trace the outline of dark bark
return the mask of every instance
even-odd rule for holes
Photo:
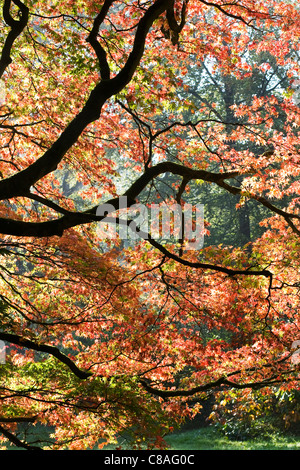
[[[6,69],[10,64],[12,62],[11,55],[12,48],[15,41],[22,32],[26,26],[28,22],[29,9],[19,0],[13,0],[13,3],[19,7],[20,13],[20,19],[16,20],[10,15],[11,0],[5,0],[3,7],[3,18],[6,23],[11,29],[7,36],[6,40],[3,47],[1,56],[0,61],[0,78],[1,78]]]
[[[26,196],[33,185],[42,178],[55,170],[67,152],[76,142],[86,127],[100,117],[102,108],[105,102],[124,88],[131,80],[144,52],[145,40],[149,30],[153,23],[168,6],[171,0],[157,0],[145,13],[139,22],[136,33],[132,50],[122,70],[114,77],[109,80],[103,80],[98,83],[92,91],[84,106],[77,116],[73,119],[53,145],[35,162],[27,168],[0,182],[0,199],[4,200],[20,196]],[[94,39],[92,42],[95,46],[95,32],[88,37]],[[104,4],[107,13],[111,1]],[[104,51],[102,51],[101,62],[103,64],[103,57]],[[105,77],[107,77],[108,70],[104,71]]]
[[[69,367],[69,368],[78,378],[82,379],[86,379],[92,375],[90,372],[84,371],[78,368],[74,362],[67,356],[61,353],[59,349],[53,346],[43,344],[27,339],[15,334],[6,333],[0,332],[0,339],[7,342],[23,347],[40,352],[44,352],[51,355]]]
[[[23,448],[27,450],[42,450],[40,447],[36,446],[31,446],[31,445],[24,442],[23,442],[19,439],[12,433],[2,426],[0,426],[0,432],[11,442],[18,447]]]

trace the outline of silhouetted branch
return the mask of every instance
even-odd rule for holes
[[[3,47],[1,56],[0,61],[0,79],[8,66],[12,61],[11,56],[11,52],[14,42],[17,38],[22,32],[28,22],[29,9],[19,0],[13,0],[13,3],[20,9],[20,20],[16,20],[10,15],[11,0],[5,0],[3,7],[3,17],[5,22],[11,29],[8,34]]]
[[[7,439],[18,447],[23,448],[29,450],[42,450],[41,448],[36,446],[32,446],[24,442],[19,439],[13,434],[5,428],[4,427],[0,425],[0,431]]]
[[[0,339],[7,342],[23,347],[37,351],[46,353],[51,355],[69,367],[69,368],[78,378],[82,379],[86,379],[92,375],[91,373],[82,370],[78,368],[74,362],[67,356],[60,352],[60,350],[56,347],[43,344],[24,338],[21,336],[14,334],[0,332]]]

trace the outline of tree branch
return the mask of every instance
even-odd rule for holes
[[[61,236],[64,231],[69,228],[94,221],[99,221],[103,218],[96,215],[98,205],[82,213],[77,212],[65,211],[65,215],[59,219],[43,222],[25,222],[18,220],[0,218],[0,233],[18,236],[30,237],[34,236],[39,237],[54,236],[56,235]],[[131,186],[123,195],[127,197],[127,203],[128,207],[133,204],[140,193],[154,178],[161,174],[168,172],[184,177],[186,180],[197,179],[213,182],[220,182],[227,178],[232,178],[239,175],[239,172],[218,173],[214,173],[203,170],[196,170],[171,162],[163,162],[147,169]],[[116,211],[119,207],[119,197],[106,202],[107,205],[112,205]],[[62,212],[62,208],[49,201],[44,200],[45,204],[59,212]],[[42,203],[42,198],[36,196],[31,193],[25,193],[24,196],[37,199]]]
[[[183,265],[193,268],[200,269],[206,269],[221,272],[230,276],[235,276],[239,275],[246,276],[263,276],[270,279],[271,284],[273,275],[270,271],[266,269],[256,270],[250,268],[242,270],[238,269],[232,269],[217,265],[208,263],[196,262],[192,262],[177,255],[168,251],[165,247],[149,236],[148,240],[151,245],[157,249],[167,257],[176,261]]]
[[[223,7],[226,6],[236,6],[247,11],[249,13],[253,13],[251,14],[255,15],[255,12],[244,6],[237,3],[231,3],[222,5],[212,2],[205,0],[201,0],[201,4],[202,3],[208,6],[211,6],[217,9],[227,16],[231,18],[235,19],[256,30],[259,31],[259,29],[250,24],[254,18],[250,19],[252,20],[246,21],[241,15],[237,15],[229,12]],[[267,18],[271,15],[260,13],[260,15],[262,15],[266,18]]]
[[[266,387],[278,384],[283,382],[283,378],[279,378],[279,374],[275,373],[264,379],[252,382],[238,383],[228,379],[228,378],[241,373],[241,370],[237,370],[219,378],[219,379],[207,383],[187,390],[167,390],[157,389],[153,387],[144,379],[140,380],[141,385],[145,388],[145,390],[152,394],[162,398],[181,397],[188,397],[215,388],[223,386],[227,386],[231,388],[241,389],[250,388],[256,390]],[[262,368],[269,368],[281,364],[287,360],[291,356],[289,355],[281,359],[280,359],[273,364],[269,363],[262,366]],[[247,372],[252,372],[257,369],[254,367],[250,367],[244,371]],[[293,373],[293,370],[288,371]]]
[[[10,14],[11,0],[4,0],[3,11],[3,18],[6,23],[11,29],[8,35],[4,44],[0,60],[0,79],[8,66],[12,61],[11,56],[11,52],[14,42],[17,38],[22,32],[28,22],[29,10],[20,0],[13,0],[13,3],[20,9],[21,15],[19,20],[15,20]]]
[[[278,208],[272,204],[266,199],[264,197],[253,194],[247,194],[247,198],[248,197],[255,200],[266,207],[273,212],[283,217],[291,227],[295,233],[299,234],[300,233],[293,224],[290,223],[290,219],[295,219],[300,220],[300,215],[290,213]],[[232,194],[236,195],[238,194],[242,196],[244,193],[242,189],[232,186],[221,180],[220,180],[216,182],[216,184]]]
[[[86,379],[92,375],[90,372],[84,371],[78,368],[74,362],[67,356],[60,352],[60,350],[56,347],[38,343],[34,341],[26,339],[21,336],[14,334],[0,332],[0,339],[7,342],[14,344],[18,346],[23,347],[37,351],[46,353],[51,355],[69,367],[69,368],[78,378],[82,379]]]
[[[50,201],[44,200],[44,203],[58,212],[64,212],[64,216],[58,219],[44,222],[25,222],[18,220],[0,218],[0,233],[17,236],[33,237],[61,236],[66,229],[95,221],[100,221],[104,218],[96,215],[98,205],[83,212],[73,212],[65,210]],[[204,170],[193,169],[173,162],[162,162],[152,167],[148,167],[145,171],[130,187],[124,194],[127,198],[127,207],[130,207],[141,192],[152,180],[161,174],[169,172],[184,178],[186,182],[196,179],[214,183],[231,193],[235,195],[239,194],[243,196],[243,191],[239,188],[230,185],[223,180],[234,178],[241,175],[239,171],[235,171],[220,173],[215,173]],[[293,230],[295,226],[290,223],[290,219],[295,218],[300,220],[300,216],[279,209],[261,196],[249,195],[249,197],[256,200],[273,212],[285,218]],[[106,202],[107,205],[111,205],[117,211],[119,207],[119,198],[115,198]],[[33,197],[43,203],[43,198],[37,197],[31,193],[25,193],[24,196]]]
[[[37,420],[37,416],[31,416],[25,417],[27,416],[21,417],[8,417],[10,418],[0,416],[0,423],[33,423]]]
[[[109,80],[103,80],[94,87],[81,111],[76,116],[65,129],[59,137],[47,151],[37,160],[27,168],[10,177],[0,181],[0,200],[26,195],[31,187],[39,180],[56,169],[59,164],[67,152],[76,142],[86,127],[92,122],[99,119],[104,103],[110,98],[122,90],[130,81],[139,63],[144,51],[146,37],[153,23],[168,6],[171,0],[157,0],[154,4],[150,6],[141,19],[138,25],[132,50],[122,70],[113,78]],[[109,0],[106,4],[107,9],[109,5]],[[100,21],[105,13],[101,14]],[[107,74],[107,70],[103,73]]]
[[[105,18],[111,5],[112,5],[114,0],[106,0],[103,5],[100,12],[97,16],[94,21],[93,27],[87,39],[87,40],[93,48],[97,56],[99,64],[100,70],[100,75],[102,80],[110,80],[110,69],[107,60],[106,52],[97,39],[97,36],[99,32],[99,29]]]
[[[42,450],[41,448],[36,446],[32,446],[20,440],[13,434],[2,426],[0,424],[0,431],[7,439],[18,447],[20,447],[29,450]]]

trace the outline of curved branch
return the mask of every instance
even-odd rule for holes
[[[147,384],[145,380],[140,380],[141,385],[151,394],[162,398],[183,397],[189,397],[202,392],[216,388],[222,386],[228,386],[231,388],[239,389],[243,389],[250,388],[256,390],[266,387],[282,383],[283,381],[275,377],[265,380],[255,382],[243,383],[241,384],[227,380],[225,377],[221,377],[219,380],[213,381],[201,386],[195,387],[191,389],[187,390],[162,390],[154,388]]]
[[[138,178],[124,194],[126,196],[131,200],[135,199],[146,186],[156,177],[164,173],[170,173],[184,177],[186,181],[197,179],[214,183],[218,183],[224,180],[236,177],[240,175],[240,171],[233,171],[225,173],[215,173],[204,170],[199,170],[188,167],[172,162],[161,162],[154,166],[147,168],[145,172]]]
[[[186,390],[171,390],[157,389],[153,387],[143,379],[140,380],[141,385],[151,394],[158,396],[164,399],[174,397],[188,397],[215,388],[223,386],[238,389],[244,389],[249,388],[256,390],[281,383],[285,381],[281,378],[280,378],[278,373],[273,373],[268,377],[261,380],[250,382],[238,383],[228,379],[228,378],[241,373],[241,370],[237,370],[225,375],[214,381]],[[272,369],[274,365],[279,365],[288,360],[290,355],[278,360],[273,364],[269,363],[262,366],[264,369],[268,368]],[[252,372],[257,369],[254,367],[250,367],[243,372]],[[294,369],[283,373],[284,375],[290,372],[294,372]]]
[[[132,50],[122,70],[118,74],[118,75],[111,80],[117,90],[116,93],[122,90],[130,81],[144,53],[145,43],[147,34],[153,23],[169,6],[172,0],[157,0],[154,4],[150,6],[139,22],[136,33]]]
[[[23,347],[37,351],[46,353],[51,355],[69,367],[69,368],[78,378],[82,379],[86,379],[92,375],[90,372],[84,371],[78,368],[74,362],[67,356],[60,352],[60,351],[57,347],[37,343],[34,341],[26,339],[18,335],[14,334],[0,332],[0,339],[7,342],[12,343],[18,346]]]
[[[83,212],[72,212],[63,209],[49,201],[39,198],[39,201],[44,203],[58,212],[64,212],[64,216],[58,219],[44,222],[25,222],[18,220],[0,218],[0,233],[17,236],[34,237],[61,236],[66,229],[79,225],[99,221],[103,218],[96,215],[98,205]],[[239,171],[235,171],[220,173],[215,173],[204,170],[199,170],[188,167],[172,162],[161,162],[154,166],[146,168],[145,172],[132,184],[124,194],[127,198],[127,207],[130,207],[141,192],[152,180],[161,174],[169,172],[184,178],[186,182],[196,179],[214,183],[231,193],[235,195],[239,194],[243,196],[243,191],[239,188],[230,185],[223,180],[234,178],[241,175]],[[278,208],[261,196],[249,195],[249,197],[256,200],[273,212],[283,217],[290,225],[292,229],[295,227],[289,220],[293,218],[300,220],[300,216],[286,212]],[[106,202],[107,205],[111,205],[117,211],[119,207],[119,199],[118,197]],[[27,191],[23,196],[37,199],[37,197]],[[2,180],[4,182],[9,180]]]
[[[203,269],[207,269],[216,271],[221,272],[230,276],[235,276],[239,275],[248,276],[263,276],[270,279],[270,287],[272,283],[273,275],[270,271],[266,269],[257,270],[245,269],[245,270],[226,268],[226,267],[208,263],[196,262],[192,262],[177,255],[172,253],[163,246],[149,236],[148,240],[151,245],[156,248],[167,257],[184,265],[192,268]]]
[[[32,237],[61,236],[66,229],[79,225],[95,221],[99,221],[103,218],[96,215],[98,205],[84,212],[78,212],[64,211],[64,216],[58,219],[45,222],[25,222],[18,220],[0,218],[0,233],[17,236]],[[232,178],[239,175],[237,171],[225,173],[214,173],[203,170],[197,170],[171,162],[163,162],[147,169],[130,187],[123,195],[127,197],[127,203],[128,207],[136,202],[134,201],[140,193],[153,179],[161,174],[168,172],[184,177],[186,181],[193,179],[200,179],[207,181],[218,183],[225,179]],[[119,207],[119,197],[106,202],[107,205],[112,205],[116,211]],[[45,204],[57,211],[62,213],[62,208],[44,199]],[[26,191],[24,197],[34,198],[40,202],[44,201],[42,199]]]
[[[103,80],[94,87],[81,111],[76,116],[65,129],[59,137],[53,144],[41,157],[28,167],[22,171],[10,177],[0,181],[0,199],[8,199],[20,196],[25,196],[29,191],[30,187],[43,177],[55,170],[67,152],[76,142],[86,127],[91,123],[99,119],[103,106],[107,100],[122,90],[130,81],[140,61],[144,51],[146,37],[153,23],[168,6],[171,0],[156,0],[146,12],[139,22],[136,33],[132,50],[122,70],[113,78],[109,80]],[[104,75],[107,76],[107,69]],[[105,5],[109,5],[108,1]]]
[[[252,23],[254,18],[253,18],[248,21],[240,15],[228,12],[224,7],[229,6],[233,6],[233,5],[237,6],[242,9],[246,10],[248,13],[255,14],[255,11],[250,10],[250,9],[245,6],[231,3],[222,5],[212,2],[205,0],[201,0],[201,4],[202,3],[208,6],[211,6],[217,9],[227,16],[236,20],[240,21],[246,25],[258,31],[259,31],[259,29],[250,24]],[[261,16],[262,15],[266,18],[270,17],[270,15],[268,14],[261,13]]]
[[[177,21],[175,17],[174,7],[175,5],[175,1],[173,0],[172,4],[167,10],[166,16],[171,33],[171,41],[173,45],[179,44],[178,43],[179,39],[179,35],[183,28],[185,24],[186,16],[186,12],[188,0],[184,0],[182,5],[180,23],[177,23]]]
[[[19,439],[13,434],[5,428],[4,427],[0,425],[0,431],[7,439],[18,447],[23,448],[29,450],[42,450],[40,447],[36,446],[32,446],[24,442]]]
[[[11,0],[5,0],[3,7],[3,18],[6,23],[11,29],[5,41],[0,60],[0,78],[1,78],[7,67],[12,62],[11,55],[12,46],[17,38],[22,32],[26,26],[28,22],[29,10],[20,0],[13,0],[13,3],[18,6],[21,13],[20,19],[16,20],[10,15]]]
[[[247,194],[248,198],[255,200],[273,212],[283,217],[296,235],[300,235],[300,231],[290,219],[296,219],[300,221],[300,215],[290,213],[279,208],[275,206],[271,203],[264,197],[253,194]],[[216,184],[232,194],[237,195],[243,195],[243,190],[234,186],[232,186],[223,181],[219,180]]]
[[[99,29],[107,14],[109,9],[112,4],[114,0],[106,0],[103,5],[100,12],[97,16],[94,21],[93,27],[87,39],[87,40],[93,48],[97,56],[99,64],[101,79],[104,80],[110,80],[110,69],[107,60],[106,56],[106,52],[97,39],[97,36],[99,32]]]

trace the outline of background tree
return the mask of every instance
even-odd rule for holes
[[[257,155],[273,150],[273,145],[269,148],[270,144],[247,138],[244,142],[237,140],[230,141],[231,133],[239,123],[247,126],[247,119],[236,119],[234,110],[236,106],[245,105],[250,105],[255,97],[262,98],[271,98],[275,95],[278,100],[282,103],[284,93],[290,89],[289,66],[280,66],[272,55],[264,51],[257,53],[250,49],[245,49],[242,59],[246,60],[247,68],[237,76],[230,74],[224,74],[222,70],[213,70],[213,65],[209,60],[195,70],[191,69],[187,76],[188,90],[183,92],[185,96],[193,96],[196,110],[203,108],[208,109],[215,118],[226,125],[227,143],[232,150],[238,151],[249,150]],[[238,194],[235,199],[224,190],[209,186],[193,184],[193,192],[198,200],[204,201],[210,224],[210,237],[206,238],[208,243],[215,244],[222,243],[232,245],[243,246],[252,239],[257,239],[262,233],[259,227],[259,222],[268,216],[268,211],[252,200],[244,200],[237,211],[236,206],[241,198]],[[276,114],[272,128],[279,132],[283,132],[286,118],[281,106],[277,106]],[[252,41],[260,41],[261,35],[259,31],[254,30],[250,32]],[[207,152],[218,152],[217,146],[212,149],[206,147]],[[205,145],[205,132],[201,137]],[[262,136],[263,123],[259,127]],[[234,184],[238,184],[237,177]],[[255,233],[251,233],[254,229]]]
[[[25,448],[90,448],[116,442],[121,433],[137,445],[164,446],[162,438],[174,424],[199,412],[204,392],[224,390],[298,390],[299,365],[292,361],[292,345],[299,337],[299,112],[290,86],[298,73],[299,11],[288,2],[255,2],[248,0],[227,4],[220,2],[159,0],[148,2],[117,2],[113,0],[62,3],[3,0],[0,72],[6,95],[0,111],[1,179],[0,183],[1,279],[0,339],[8,345],[6,364],[1,365],[0,421],[3,438]],[[231,199],[230,215],[239,207],[225,244],[218,233],[208,242],[212,208],[207,211],[205,247],[190,251],[184,240],[141,238],[134,245],[100,237],[99,228],[109,215],[120,228],[125,217],[118,204],[126,198],[125,211],[140,202],[165,206],[189,200],[196,204],[205,192],[197,187],[210,187],[204,194],[219,205],[219,193]],[[39,423],[51,428],[52,436],[30,437],[27,429]],[[261,226],[251,228],[251,251],[248,247],[250,206]],[[107,215],[97,215],[97,208],[103,203],[111,205]],[[195,76],[206,77],[197,88]]]

